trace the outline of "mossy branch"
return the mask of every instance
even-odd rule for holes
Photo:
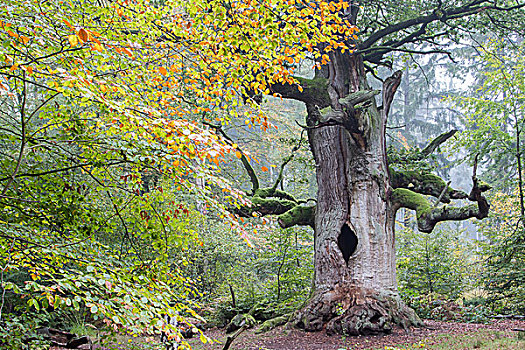
[[[286,212],[278,216],[278,220],[279,224],[282,228],[286,228],[291,227],[297,225],[311,226],[313,229],[314,225],[315,205],[309,206],[304,206],[298,205]]]
[[[277,190],[274,191],[270,188],[258,189],[251,199],[252,206],[233,210],[240,216],[247,217],[251,217],[253,213],[257,213],[262,216],[273,215],[277,215],[280,226],[286,228],[297,225],[314,226],[314,221],[315,205],[309,206],[303,205],[292,196],[283,191]]]
[[[406,188],[397,188],[393,190],[390,198],[393,205],[396,210],[401,207],[409,208],[416,211],[418,229],[422,232],[431,232],[437,223],[444,221],[458,221],[473,218],[482,219],[488,216],[489,208],[488,200],[481,193],[489,188],[482,188],[474,174],[473,179],[474,185],[472,191],[467,197],[470,201],[476,201],[477,205],[473,204],[460,207],[448,206],[436,207],[432,205],[425,195],[418,193]]]
[[[316,105],[322,108],[326,107],[330,105],[330,98],[327,91],[329,82],[327,78],[318,77],[311,79],[299,77],[295,77],[293,78],[299,82],[299,85],[293,84],[287,84],[275,83],[271,85],[270,89],[271,91],[280,95],[284,98],[292,99]],[[298,88],[300,84],[302,91]]]
[[[421,156],[420,160],[425,158],[429,156],[431,154],[442,144],[446,142],[446,141],[457,133],[457,130],[453,130],[443,133],[430,142],[421,152]]]
[[[450,203],[452,199],[464,199],[468,198],[468,194],[462,191],[453,189],[442,179],[438,176],[433,174],[416,171],[395,171],[391,170],[390,175],[391,186],[395,189],[398,188],[404,188],[420,194],[429,195],[439,198],[442,203]]]
[[[352,108],[359,104],[367,101],[372,99],[373,98],[381,92],[380,90],[360,90],[358,91],[350,94],[343,98],[339,99],[339,103],[344,106],[348,108],[348,107],[352,107]]]

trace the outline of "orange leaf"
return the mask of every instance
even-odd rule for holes
[[[22,35],[21,37],[20,35],[20,40],[25,44],[27,44],[28,43],[30,39],[26,36]]]
[[[236,154],[236,157],[240,159],[242,156],[241,152],[238,151],[234,154]]]
[[[65,19],[63,19],[63,22],[72,30],[74,30],[74,27],[69,23],[71,22],[69,22]]]
[[[89,36],[88,32],[84,29],[83,28],[79,30],[78,35],[81,40],[85,42],[89,40]]]
[[[268,171],[268,168],[264,166],[262,166],[261,170],[264,172]]]
[[[130,57],[132,57],[132,53],[127,49],[126,48],[122,48],[121,51],[128,55]]]
[[[7,32],[10,36],[18,38],[19,36],[19,35],[15,33],[10,30],[7,30]]]
[[[163,67],[159,67],[159,70],[162,75],[165,76],[167,75],[167,69]]]

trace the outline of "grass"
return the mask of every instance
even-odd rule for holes
[[[525,350],[525,339],[519,339],[516,333],[512,333],[483,329],[475,332],[470,332],[466,334],[454,334],[450,335],[442,334],[437,335],[427,338],[423,338],[415,343],[399,344],[394,346],[372,347],[366,350],[479,350]],[[122,337],[115,340],[114,346],[107,346],[102,349],[119,350],[158,350],[165,349],[157,341],[158,339],[140,337],[131,339],[131,338]],[[189,340],[193,350],[216,349],[222,349],[223,345],[218,343],[211,346],[209,344],[203,345],[198,338]],[[338,349],[343,350],[354,350],[352,343],[352,337],[345,340]],[[242,340],[235,341],[230,349],[243,349]]]
[[[469,350],[473,349],[488,350],[521,350],[525,349],[525,340],[518,339],[516,335],[510,337],[503,332],[488,330],[481,330],[474,333],[446,335],[441,334],[429,339],[424,339],[417,343],[392,346],[380,348],[370,348],[369,350],[454,350]]]

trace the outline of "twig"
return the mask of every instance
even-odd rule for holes
[[[451,181],[448,181],[444,187],[440,195],[437,199],[434,205],[434,208],[438,206],[438,205],[441,201],[443,197],[447,191],[448,188],[451,183]]]

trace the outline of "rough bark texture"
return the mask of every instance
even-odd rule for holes
[[[325,329],[328,334],[365,335],[384,333],[389,333],[397,324],[405,328],[414,325],[422,325],[414,311],[401,302],[398,297],[390,293],[386,294],[370,289],[348,285],[344,287],[338,287],[328,291],[320,291],[316,292],[307,306],[296,314],[296,326],[308,331],[318,331]]]

